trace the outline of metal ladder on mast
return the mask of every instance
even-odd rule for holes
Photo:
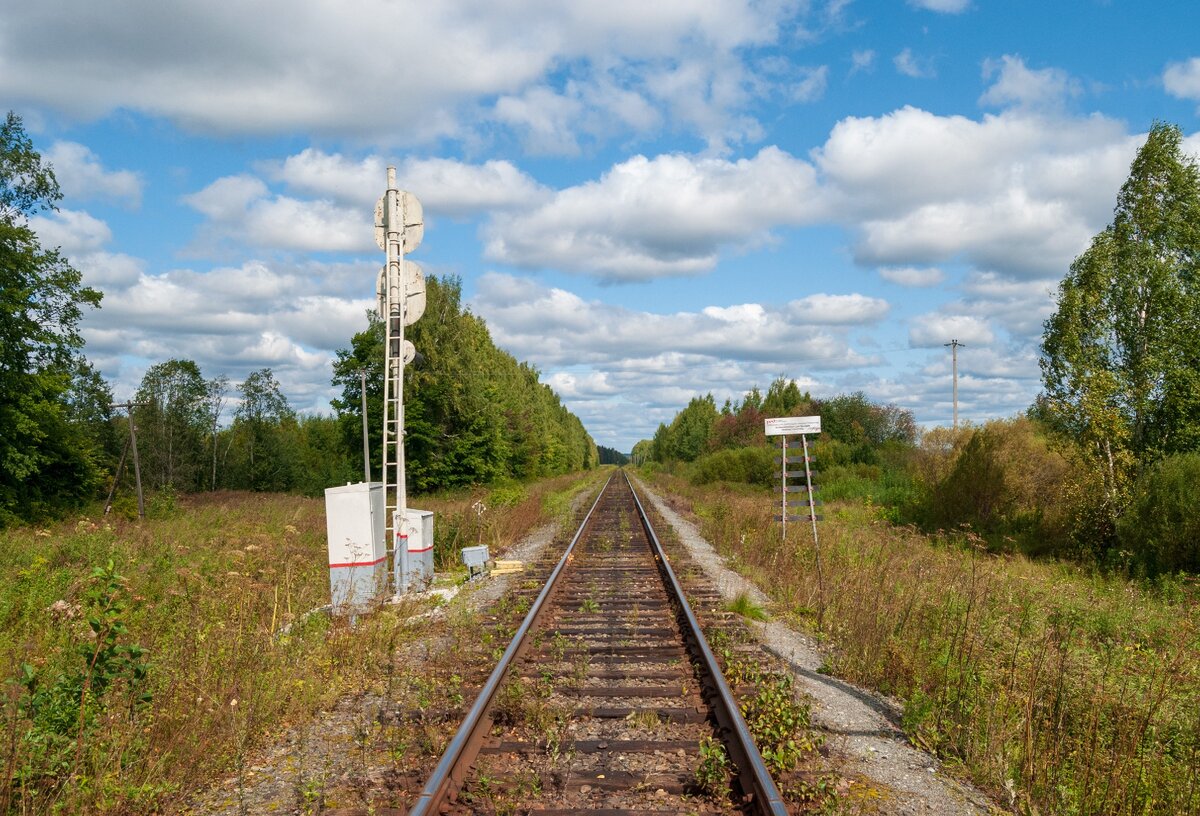
[[[404,471],[402,376],[404,368],[403,355],[403,306],[398,293],[393,291],[400,275],[388,271],[385,275],[388,292],[387,305],[390,313],[385,317],[385,355],[382,457],[382,479],[384,495],[385,531],[389,561],[394,576],[396,560],[401,557],[398,550],[397,532],[394,528],[394,514],[399,508],[400,491],[399,482]]]
[[[423,278],[419,266],[405,261],[405,256],[420,244],[423,234],[423,213],[419,202],[413,194],[396,189],[395,167],[387,168],[388,189],[376,206],[376,242],[388,255],[379,286],[380,314],[385,322],[385,348],[382,456],[382,484],[384,500],[386,546],[390,577],[397,577],[401,546],[407,547],[407,525],[402,518],[403,531],[396,530],[394,521],[397,511],[403,518],[407,510],[407,487],[405,477],[403,378],[406,364],[415,353],[411,343],[405,342],[405,326],[422,316],[425,306],[425,294]]]

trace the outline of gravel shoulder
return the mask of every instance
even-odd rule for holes
[[[845,757],[842,773],[866,779],[887,790],[886,812],[894,814],[931,814],[935,816],[962,816],[1003,812],[983,792],[941,773],[938,759],[910,745],[899,727],[900,712],[894,704],[866,690],[818,671],[825,660],[816,643],[804,634],[775,621],[749,622],[766,649],[790,665],[800,688],[813,698],[813,722],[828,733],[829,745]],[[660,515],[672,525],[686,550],[728,601],[745,592],[757,604],[770,608],[771,600],[751,582],[725,566],[724,560],[689,520],[680,515],[642,481],[634,479]]]

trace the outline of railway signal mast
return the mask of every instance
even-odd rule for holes
[[[413,581],[432,578],[432,513],[410,510],[407,504],[403,390],[405,366],[415,358],[415,348],[405,337],[405,327],[412,324],[423,315],[426,303],[425,280],[420,266],[404,258],[420,245],[423,235],[423,210],[414,194],[397,189],[395,167],[387,167],[387,191],[377,202],[375,214],[376,243],[386,254],[386,263],[379,275],[377,291],[379,313],[385,324],[385,346],[382,472],[387,543],[397,592],[405,592]]]

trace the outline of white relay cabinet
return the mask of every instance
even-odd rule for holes
[[[325,489],[329,567],[332,601],[335,612],[351,612],[361,610],[373,602],[386,587],[387,563],[383,485],[377,482],[351,484]]]

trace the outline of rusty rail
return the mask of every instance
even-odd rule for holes
[[[464,775],[477,754],[491,723],[486,713],[507,671],[525,645],[526,637],[565,566],[611,481],[611,476],[604,484],[580,526],[520,625],[511,642],[485,684],[415,803],[409,812],[409,816],[421,816],[435,813],[451,792],[461,787]]]
[[[708,690],[708,701],[716,716],[725,738],[724,742],[738,771],[743,790],[752,797],[752,802],[760,812],[781,816],[787,813],[785,803],[769,772],[713,653],[687,600],[685,594],[651,525],[640,500],[627,475],[622,471],[630,485],[639,515],[659,561],[660,568],[680,607],[680,611],[686,622],[684,629],[701,664],[701,676]]]
[[[766,767],[685,595],[628,476],[622,472],[653,555],[662,585],[676,611],[676,620],[700,679],[702,696],[717,725],[717,730],[737,770],[737,777],[743,796],[742,806],[750,812],[780,816],[787,813],[784,802]],[[527,649],[531,632],[549,606],[548,601],[554,594],[558,583],[612,481],[609,477],[512,639],[409,812],[410,816],[421,816],[441,812],[463,786],[472,764],[480,754],[492,725],[490,709],[511,668]]]

